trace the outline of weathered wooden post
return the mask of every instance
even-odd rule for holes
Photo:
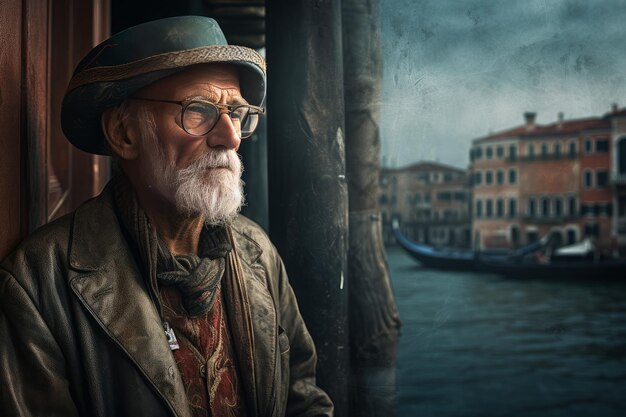
[[[274,0],[266,4],[266,39],[268,70],[268,149],[270,234],[285,262],[304,317],[318,348],[318,383],[329,393],[335,404],[337,417],[348,416],[348,353],[346,256],[347,252],[348,200],[345,175],[343,82],[341,36],[341,5],[339,0]]]
[[[349,294],[349,314],[351,369],[352,373],[350,415],[361,417],[389,417],[395,415],[395,360],[400,322],[391,287],[382,237],[380,213],[378,202],[378,183],[380,168],[379,108],[382,76],[380,29],[378,17],[378,0],[342,0],[344,68],[346,146],[346,161],[349,195],[349,239],[348,276],[350,281]]]

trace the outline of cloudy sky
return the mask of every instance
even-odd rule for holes
[[[566,119],[601,115],[607,112],[613,102],[626,107],[626,0],[380,0],[384,67],[381,129],[383,164],[399,166],[420,160],[434,160],[462,167],[467,166],[469,145],[471,140],[489,133],[522,124],[524,111],[536,111],[539,124],[555,122],[558,112],[563,112]]]

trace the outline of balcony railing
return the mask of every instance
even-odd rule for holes
[[[519,161],[526,162],[534,162],[550,160],[558,160],[575,159],[578,157],[578,153],[565,152],[558,154],[553,153],[542,155],[544,154],[536,154],[532,156],[528,155],[524,155],[518,158]]]
[[[575,221],[580,219],[580,217],[570,215],[554,216],[548,216],[528,215],[526,214],[520,217],[524,220],[534,222],[540,224],[550,224],[555,223]]]

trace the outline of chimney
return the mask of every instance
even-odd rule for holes
[[[612,103],[612,113],[617,113],[619,109],[617,103]]]
[[[563,112],[559,112],[558,115],[558,126],[557,124],[558,129],[562,129],[563,126],[564,116]]]
[[[524,115],[526,126],[526,131],[532,131],[535,129],[535,125],[536,113],[534,112],[525,112]]]

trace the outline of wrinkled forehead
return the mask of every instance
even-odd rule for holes
[[[216,95],[219,98],[226,96],[240,96],[239,71],[235,65],[225,64],[202,64],[192,66],[171,76],[166,77],[139,90],[135,95],[139,97],[162,98],[181,100],[189,97],[198,95],[211,97]]]

